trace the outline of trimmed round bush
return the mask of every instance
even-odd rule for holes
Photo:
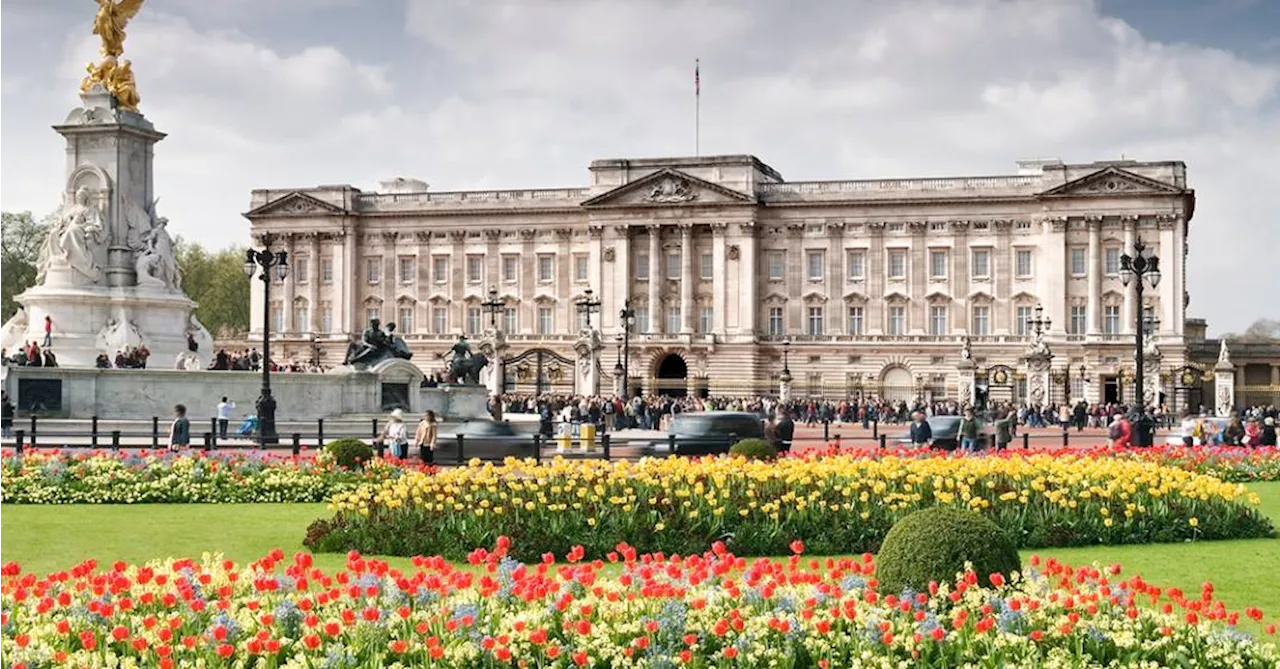
[[[992,521],[979,513],[947,507],[933,507],[914,512],[895,523],[886,535],[877,557],[877,574],[880,592],[887,594],[898,594],[908,587],[918,592],[925,591],[930,582],[951,583],[965,568],[966,561],[971,564],[982,585],[990,586],[990,575],[996,572],[1006,577],[1021,569],[1020,557],[1012,540],[1006,532]]]
[[[778,453],[774,446],[765,440],[759,439],[745,439],[737,442],[732,445],[729,451],[730,455],[744,457],[749,460],[772,460],[777,458]]]
[[[357,439],[349,438],[344,438],[336,440],[325,445],[325,450],[334,457],[336,464],[344,468],[352,470],[360,468],[373,458],[373,450],[369,445]]]

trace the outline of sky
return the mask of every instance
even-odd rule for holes
[[[1280,0],[378,0],[151,0],[129,26],[124,56],[133,61],[144,113],[167,137],[156,149],[156,193],[173,232],[216,248],[247,242],[250,190],[348,183],[370,190],[395,175],[423,179],[435,190],[586,186],[591,159],[691,155],[694,148],[693,64],[701,59],[701,153],[756,155],[792,180],[1013,174],[1018,159],[1051,157],[1073,162],[1120,159],[1185,161],[1198,201],[1190,233],[1189,316],[1208,318],[1211,334],[1242,330],[1258,317],[1280,317],[1280,215],[1273,203],[1280,181]],[[63,139],[50,129],[78,104],[78,82],[96,51],[92,0],[5,0],[0,21],[0,208],[43,215],[57,207],[64,168]]]

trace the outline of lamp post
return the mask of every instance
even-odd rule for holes
[[[496,329],[496,316],[505,308],[505,302],[499,299],[497,290],[495,286],[491,286],[488,292],[488,299],[480,304],[489,313],[491,328]]]
[[[288,273],[288,257],[285,251],[271,252],[270,247],[273,237],[269,232],[262,235],[262,250],[248,249],[243,267],[246,275],[251,281],[256,272],[263,283],[263,340],[261,393],[255,404],[258,421],[260,443],[263,447],[278,443],[275,421],[276,402],[273,397],[270,386],[270,345],[271,313],[270,291],[272,267],[279,280],[283,281]]]
[[[629,342],[631,331],[635,321],[635,310],[632,308],[630,296],[624,300],[624,305],[620,312],[620,319],[624,327],[623,342],[622,373],[623,383],[623,398],[628,400],[630,391],[629,380]]]
[[[1027,320],[1027,324],[1035,338],[1037,342],[1039,341],[1051,326],[1051,319],[1043,316],[1043,305],[1037,304],[1034,310],[1034,317]]]
[[[1145,311],[1142,307],[1144,289],[1147,282],[1153,289],[1158,286],[1161,276],[1158,257],[1147,253],[1145,244],[1139,237],[1134,244],[1134,255],[1123,254],[1120,259],[1120,277],[1124,286],[1134,283],[1135,293],[1138,310],[1135,337],[1135,401],[1145,411],[1144,376],[1144,363]]]
[[[599,311],[602,303],[600,299],[593,299],[593,289],[587,288],[584,292],[584,298],[575,304],[579,312],[585,316],[585,325],[584,329],[591,330],[591,317],[592,313]]]
[[[782,343],[783,349],[784,366],[780,377],[782,381],[787,382],[792,381],[792,376],[789,367],[789,348],[791,345],[791,340],[787,340]]]
[[[623,384],[621,396],[625,397],[626,393],[625,387],[626,379],[626,369],[623,364],[623,357],[622,350],[624,339],[624,335],[620,334],[615,337],[615,364],[613,370],[614,378],[621,380]]]

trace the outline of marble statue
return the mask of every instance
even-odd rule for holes
[[[43,283],[49,268],[55,265],[63,265],[69,267],[93,283],[97,283],[103,274],[96,260],[96,249],[104,243],[105,231],[102,214],[91,201],[91,193],[87,187],[82,186],[77,189],[69,202],[65,203],[55,216],[52,226],[42,245],[37,262],[37,283]]]
[[[95,343],[98,349],[109,354],[127,349],[140,347],[144,345],[142,334],[135,322],[131,320],[124,320],[112,317],[108,319],[104,327],[100,330]]]
[[[156,219],[152,228],[143,234],[144,249],[139,252],[136,267],[139,285],[159,285],[176,290],[180,289],[181,279],[174,253],[173,242],[167,231],[167,218],[161,217]]]
[[[389,323],[385,332],[382,328],[380,319],[375,318],[370,321],[370,325],[364,332],[360,340],[352,341],[343,363],[360,368],[365,368],[389,358],[411,359],[412,355],[402,338],[395,335],[394,323]]]
[[[964,360],[972,360],[971,339],[967,336],[962,337],[962,345],[961,358]]]
[[[1221,366],[1227,366],[1232,365],[1229,352],[1227,340],[1224,338],[1220,340],[1220,349],[1217,364]]]

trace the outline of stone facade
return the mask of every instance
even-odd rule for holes
[[[1161,259],[1164,281],[1146,293],[1144,309],[1159,320],[1154,339],[1164,367],[1184,365],[1186,238],[1195,203],[1182,162],[1020,163],[1016,176],[791,182],[753,156],[594,160],[586,188],[433,192],[422,182],[400,179],[369,193],[350,186],[254,190],[248,214],[255,241],[269,231],[289,253],[295,270],[272,286],[270,312],[283,357],[339,363],[348,343],[373,316],[394,321],[428,373],[459,332],[480,337],[492,322],[485,303],[494,289],[502,307],[491,317],[508,344],[507,392],[572,392],[575,374],[553,356],[520,356],[542,350],[572,360],[582,321],[576,305],[590,290],[604,306],[591,322],[604,336],[602,387],[611,389],[623,326],[618,313],[627,299],[638,314],[629,342],[628,371],[633,387],[685,389],[721,395],[776,393],[785,358],[798,396],[956,397],[961,381],[962,342],[968,337],[978,378],[991,377],[991,398],[1004,399],[1026,392],[1026,351],[1033,338],[1027,324],[1039,304],[1053,324],[1043,339],[1053,350],[1050,401],[1071,397],[1098,401],[1126,396],[1139,304],[1118,276],[1118,259],[1140,237]],[[252,330],[260,335],[264,317],[262,288],[254,281]],[[991,374],[1006,365],[1013,374]]]

